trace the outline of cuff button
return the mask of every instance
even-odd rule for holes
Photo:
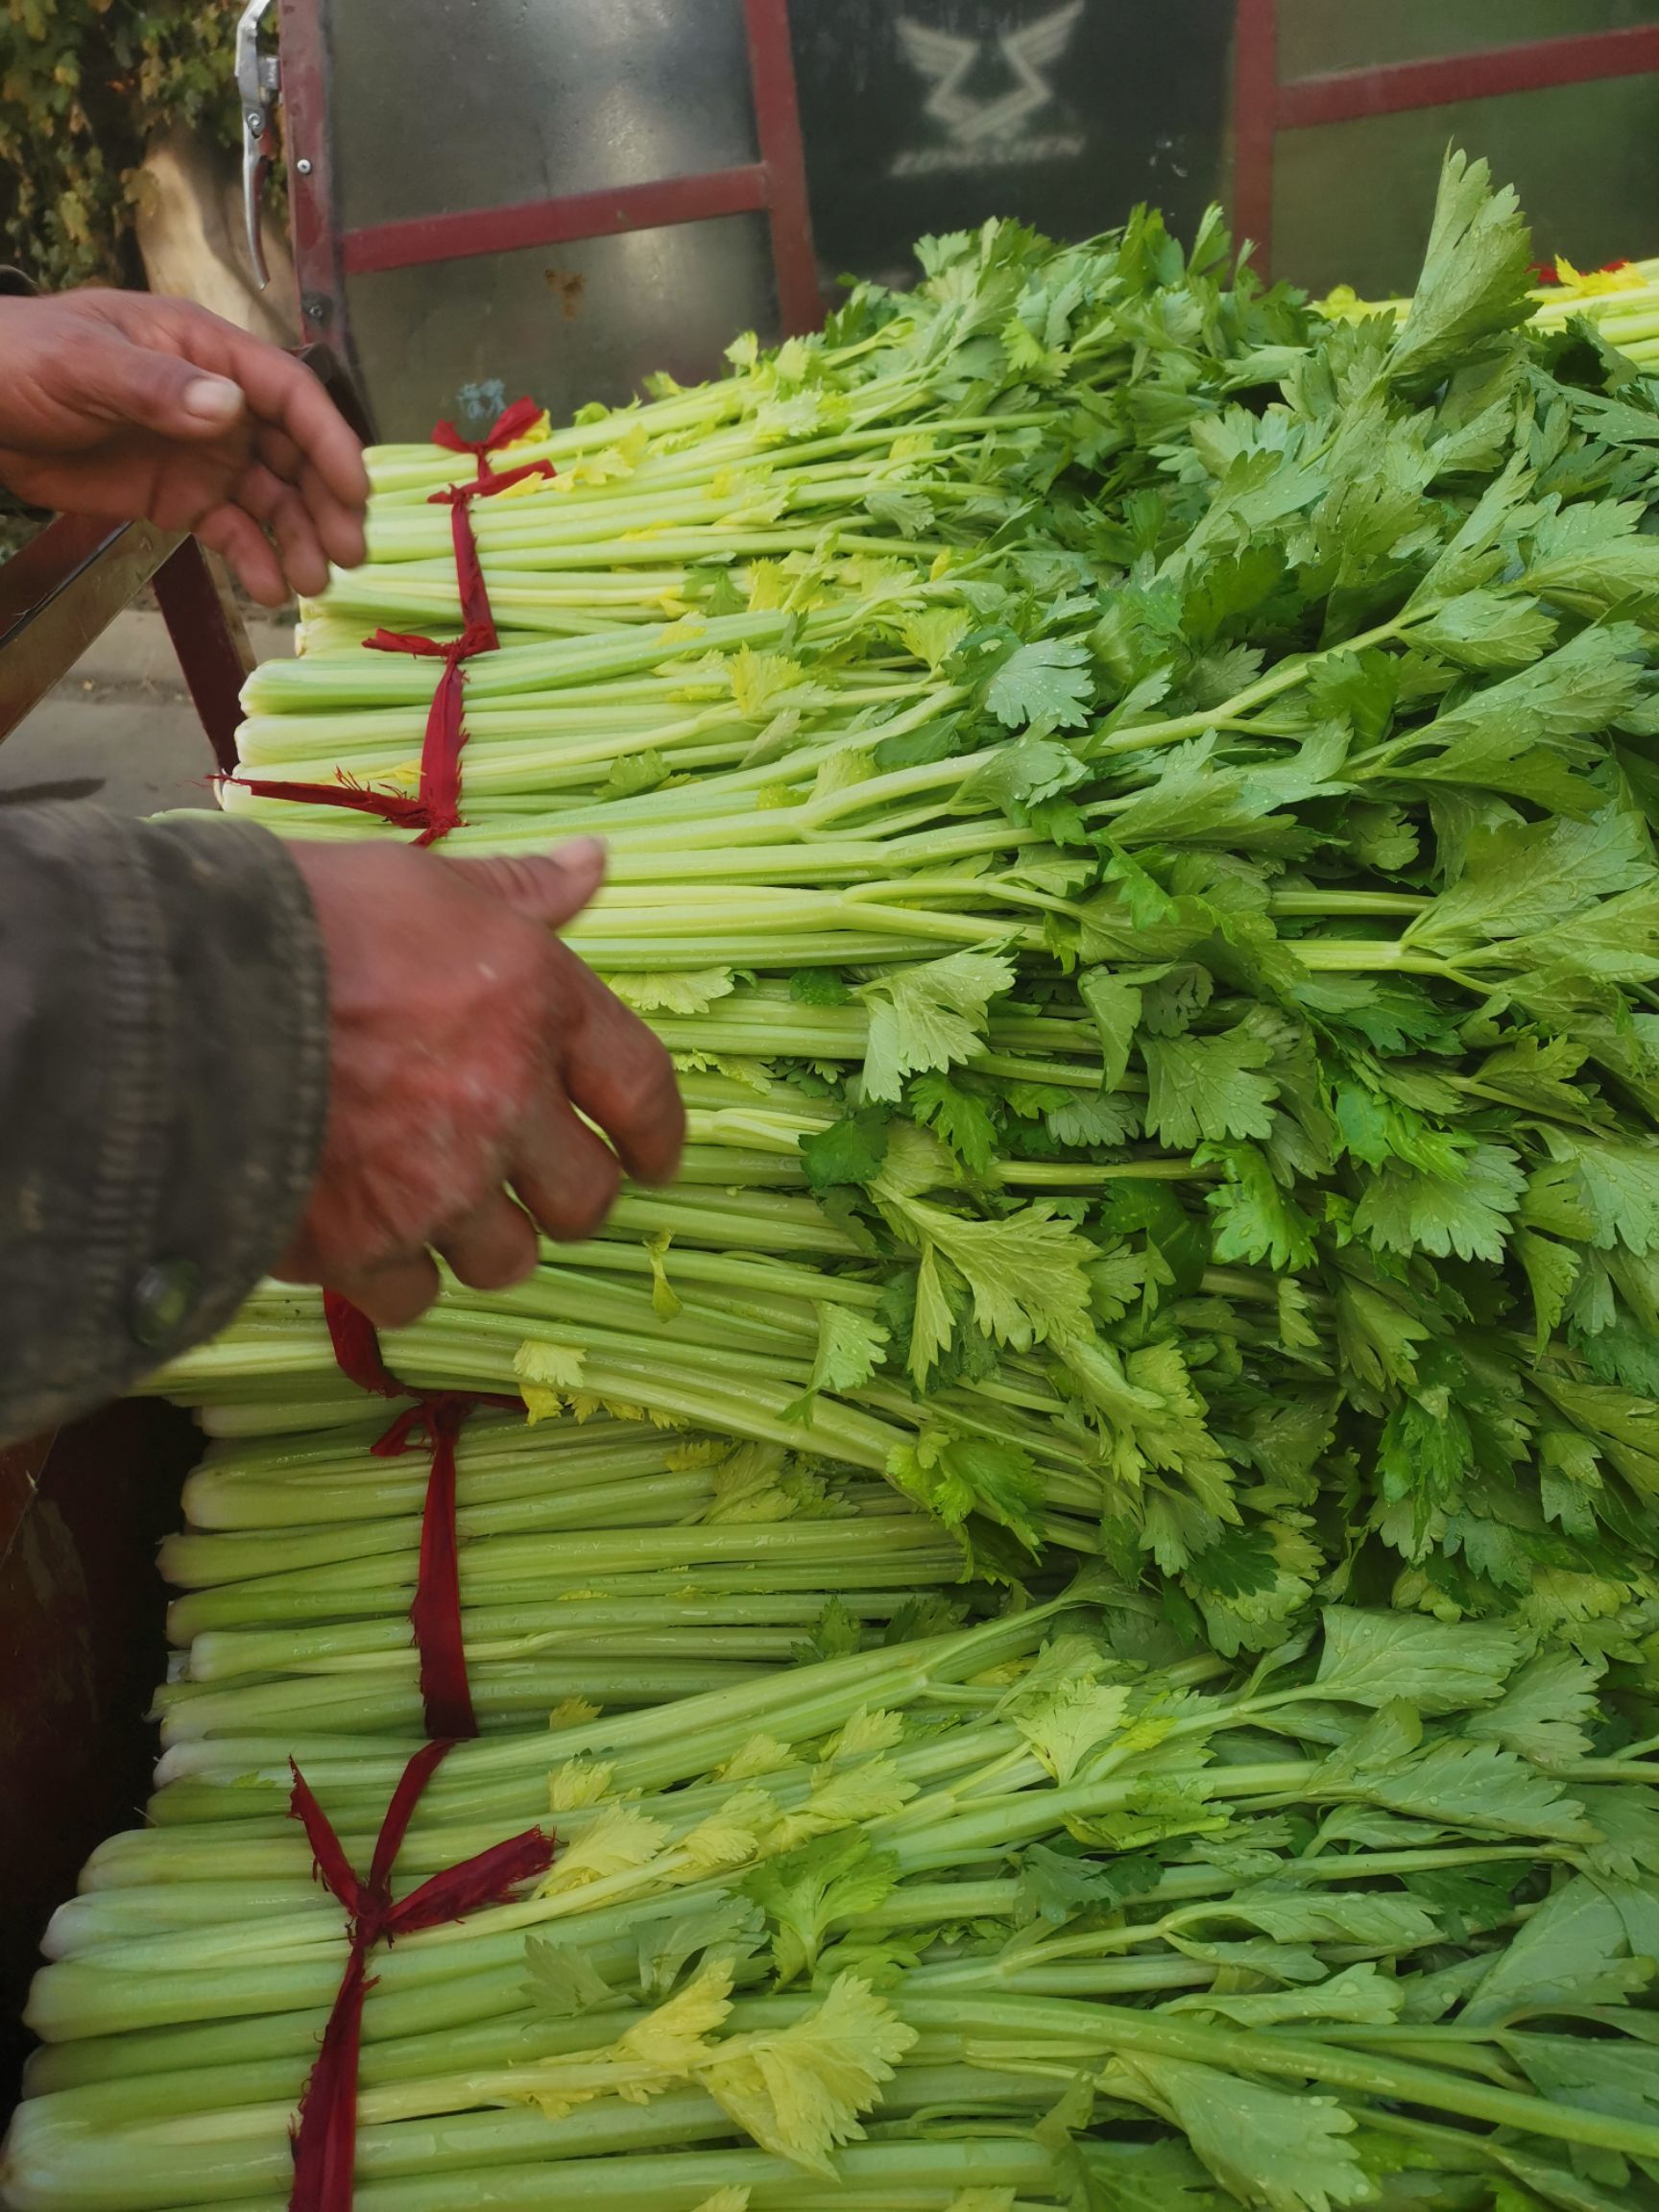
[[[201,1294],[201,1272],[191,1261],[176,1259],[152,1263],[144,1269],[131,1291],[129,1324],[134,1340],[147,1350],[155,1350],[172,1342],[182,1333],[196,1308]]]

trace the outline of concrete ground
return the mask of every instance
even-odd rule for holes
[[[89,800],[122,813],[146,814],[176,807],[211,807],[212,756],[181,678],[164,625],[157,612],[138,608],[125,611],[68,675],[0,745],[0,805],[58,800]],[[260,660],[291,651],[292,630],[278,623],[250,624],[250,637]]]

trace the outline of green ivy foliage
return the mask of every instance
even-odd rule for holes
[[[89,282],[142,282],[132,233],[136,176],[149,137],[159,128],[182,124],[232,143],[240,117],[233,84],[233,43],[240,0],[2,0],[0,40],[0,245],[44,290]]]

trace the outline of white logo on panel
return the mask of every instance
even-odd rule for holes
[[[1049,74],[1064,58],[1084,12],[1085,0],[1067,0],[1067,4],[1033,21],[982,38],[956,36],[900,17],[896,29],[905,58],[930,87],[923,110],[946,132],[949,145],[902,152],[891,166],[895,176],[1077,156],[1084,149],[1083,137],[1071,132],[1028,133],[1022,128],[1052,103],[1056,94]],[[969,90],[969,81],[986,49],[994,49],[1004,65],[1008,87],[988,97]]]

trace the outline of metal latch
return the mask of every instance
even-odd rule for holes
[[[261,194],[277,151],[274,110],[280,95],[281,64],[276,48],[261,44],[262,27],[276,0],[250,0],[238,21],[236,39],[236,79],[242,112],[243,193],[249,252],[260,291],[268,287],[269,279],[261,234]]]

